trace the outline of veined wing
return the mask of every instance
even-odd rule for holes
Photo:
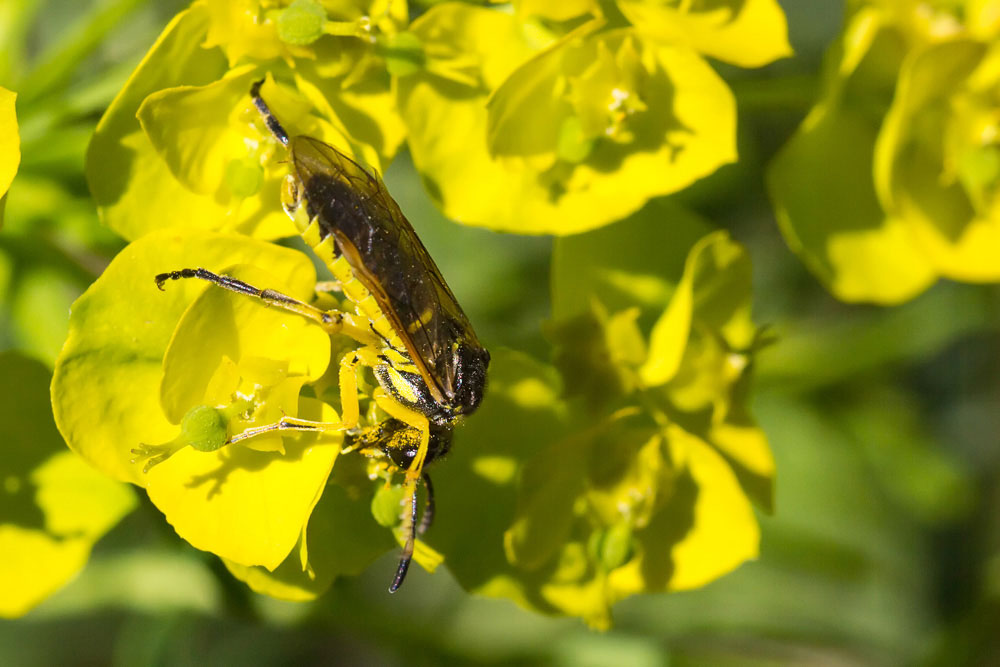
[[[334,235],[337,247],[345,256],[358,278],[372,294],[400,337],[436,400],[446,405],[454,401],[456,382],[455,346],[458,342],[481,347],[472,327],[436,265],[380,179],[330,145],[309,137],[294,137],[290,145],[294,168],[303,185],[310,217],[319,216],[322,237]]]

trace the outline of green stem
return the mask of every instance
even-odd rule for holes
[[[805,112],[816,102],[819,91],[819,83],[816,77],[811,75],[791,75],[772,78],[749,78],[732,81],[730,85],[738,101],[740,112],[762,112],[785,111]]]

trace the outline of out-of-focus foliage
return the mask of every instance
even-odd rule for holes
[[[0,617],[8,618],[22,615],[62,586],[83,568],[95,542],[135,506],[135,496],[127,487],[106,477],[66,450],[53,421],[47,395],[50,373],[43,365],[13,352],[0,353],[0,465],[0,555],[0,589]]]
[[[790,245],[840,300],[896,303],[912,298],[940,277],[972,282],[1000,281],[1000,206],[996,197],[1000,173],[1000,98],[996,95],[1000,76],[997,37],[1000,33],[1000,5],[992,0],[945,1],[937,2],[852,2],[843,31],[828,56],[822,97],[771,167],[770,183],[782,229]]]

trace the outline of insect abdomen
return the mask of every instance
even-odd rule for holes
[[[320,237],[321,226],[314,221],[303,233],[303,237],[326,265],[339,283],[344,296],[354,304],[358,315],[368,320],[375,332],[387,342],[387,346],[400,350],[405,349],[402,342],[370,292],[355,275],[351,266],[344,256],[335,254],[334,239],[332,235],[325,238]]]

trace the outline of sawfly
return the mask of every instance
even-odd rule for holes
[[[434,509],[433,488],[425,467],[449,451],[454,426],[463,417],[475,411],[483,399],[490,357],[434,262],[378,175],[369,171],[331,145],[309,136],[289,136],[260,95],[263,80],[253,83],[250,96],[272,136],[287,148],[290,170],[282,190],[282,206],[297,225],[302,236],[333,275],[340,291],[354,307],[354,312],[321,309],[271,289],[261,288],[203,268],[189,268],[156,275],[155,282],[160,289],[167,280],[197,278],[311,319],[331,334],[349,335],[360,346],[342,357],[339,370],[341,422],[316,422],[290,417],[231,436],[227,445],[273,431],[345,431],[351,436],[352,448],[383,459],[390,472],[402,472],[406,510],[403,514],[404,545],[389,592],[395,592],[404,580],[412,558],[416,536],[429,526]],[[358,373],[362,367],[370,368],[379,386],[372,393],[373,401],[390,417],[370,426],[359,427]],[[422,519],[417,525],[417,483],[423,482],[428,494]]]

